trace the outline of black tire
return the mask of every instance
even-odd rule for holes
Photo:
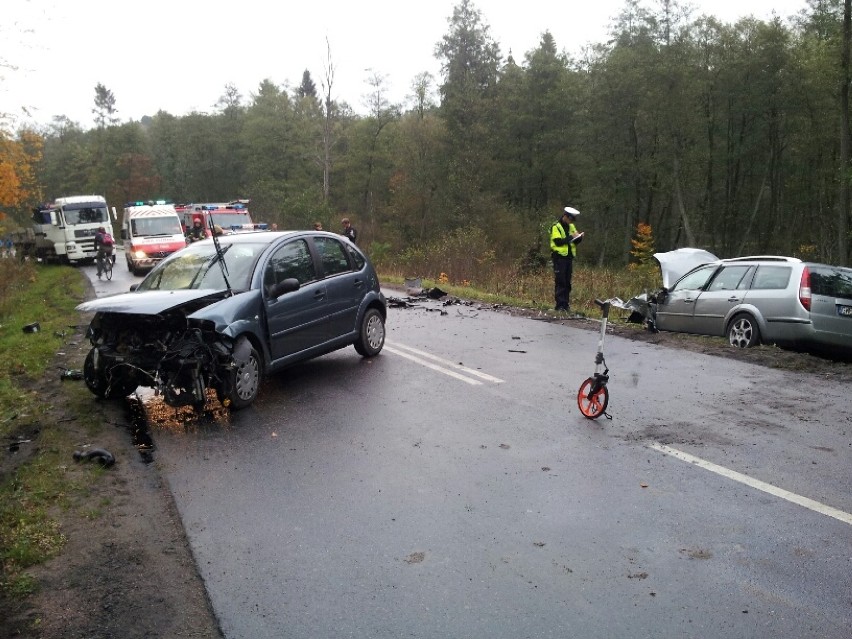
[[[103,399],[124,398],[135,390],[139,386],[136,380],[116,370],[109,376],[106,371],[98,369],[95,364],[96,349],[92,348],[87,355],[84,362],[83,375],[84,381],[88,389],[95,395]]]
[[[217,396],[222,404],[233,410],[240,410],[252,404],[258,395],[263,375],[263,365],[259,354],[254,347],[250,346],[249,354],[245,361],[229,372],[230,376],[228,386],[230,390],[225,394],[221,389],[217,389]]]
[[[368,308],[362,319],[357,339],[354,344],[355,350],[361,355],[365,357],[374,357],[382,350],[385,339],[385,324],[384,319],[380,311],[375,308]]]
[[[750,315],[746,313],[742,313],[735,316],[731,321],[728,327],[728,336],[729,342],[732,346],[740,348],[749,348],[761,344],[760,332],[756,320]]]
[[[101,398],[105,398],[108,386],[105,376],[102,371],[98,371],[95,366],[94,358],[96,349],[92,348],[89,352],[84,360],[83,375],[84,381],[88,389],[95,395]]]

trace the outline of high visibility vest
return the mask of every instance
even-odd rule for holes
[[[550,244],[551,251],[552,251],[563,257],[572,256],[576,256],[576,245],[573,243],[564,244],[558,247],[554,242],[555,239],[566,239],[569,235],[573,236],[577,234],[577,230],[573,223],[569,224],[568,233],[567,235],[561,222],[557,222],[551,227]]]

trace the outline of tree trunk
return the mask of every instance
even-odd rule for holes
[[[852,0],[844,0],[843,41],[841,56],[841,78],[840,105],[841,109],[840,172],[840,184],[838,222],[838,256],[836,262],[841,265],[846,265],[848,256],[848,233],[850,160],[849,137],[850,133],[849,110],[850,60],[850,40],[852,40]]]
[[[682,190],[680,182],[680,166],[679,159],[675,156],[673,166],[673,175],[676,203],[681,220],[681,225],[683,229],[688,247],[696,247],[696,242],[695,237],[691,229],[685,207],[683,201]]]

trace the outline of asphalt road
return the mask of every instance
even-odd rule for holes
[[[467,306],[426,302],[414,308],[390,308],[386,349],[374,360],[362,360],[351,347],[266,378],[257,404],[224,420],[153,432],[157,460],[168,480],[222,629],[228,639],[343,637],[502,638],[541,637],[852,638],[852,401],[846,385],[608,336],[604,350],[611,370],[609,420],[586,421],[576,407],[577,388],[593,371],[598,333]],[[124,291],[131,280],[119,257],[114,282],[95,284],[98,294]]]

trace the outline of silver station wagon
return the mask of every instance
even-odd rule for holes
[[[694,249],[682,249],[655,255],[663,274],[663,290],[656,295],[655,326],[660,330],[726,336],[733,346],[744,348],[763,343],[799,350],[847,356],[852,355],[852,268],[801,261],[795,258],[775,256],[759,256],[714,260],[696,266],[681,276],[685,269],[714,255]]]

